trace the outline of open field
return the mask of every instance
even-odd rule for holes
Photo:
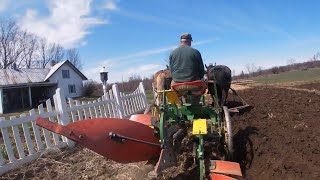
[[[241,164],[242,170],[245,176],[243,179],[306,179],[311,180],[320,178],[320,123],[319,119],[320,109],[320,95],[312,91],[305,91],[302,89],[314,88],[318,89],[320,83],[308,83],[310,84],[298,85],[294,87],[303,90],[295,90],[283,88],[278,88],[274,86],[256,86],[239,91],[239,93],[252,107],[238,114],[233,114],[232,118],[233,122],[234,141],[235,151],[235,160]],[[41,157],[34,163],[3,175],[0,179],[51,179],[55,178],[72,179],[147,179],[147,173],[152,167],[143,165],[143,163],[121,164],[108,160],[86,149],[78,147],[72,150],[57,151]],[[195,175],[195,167],[190,165],[190,159],[183,155],[186,148],[181,151],[181,157],[177,166],[168,169],[160,179],[194,179]],[[231,95],[230,97],[230,107],[234,103]]]
[[[319,81],[320,79],[320,68],[312,68],[305,70],[293,71],[285,72],[277,74],[268,75],[264,76],[259,76],[251,79],[263,84],[278,83],[283,83],[298,82],[302,82]]]

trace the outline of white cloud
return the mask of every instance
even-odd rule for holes
[[[166,52],[171,51],[179,46],[177,45],[173,45],[165,47],[155,49],[145,50],[138,52],[126,55],[120,56],[121,57],[110,58],[106,60],[102,61],[100,61],[102,65],[103,63],[104,62],[118,62],[119,64],[119,61],[123,62],[123,60],[131,60],[135,58],[142,57],[144,57],[152,55],[160,54]],[[216,38],[214,39],[210,39],[201,41],[197,41],[192,44],[193,46],[197,46],[210,43],[214,41],[220,40],[218,39],[220,38]]]
[[[0,0],[0,12],[2,12],[6,10],[7,9],[9,4],[9,0]]]
[[[88,29],[95,26],[100,24],[107,23],[106,21],[97,18],[90,15],[90,8],[91,0],[49,0],[49,7],[50,15],[46,17],[41,17],[36,10],[29,9],[19,23],[22,29],[26,29],[26,30],[39,36],[45,38],[50,42],[54,42],[58,43],[67,48],[73,47],[81,43],[83,38],[89,33]]]
[[[83,46],[87,45],[88,42],[86,41],[82,41],[80,45]]]
[[[156,16],[151,14],[147,14],[143,12],[135,12],[121,9],[123,10],[117,14],[134,20],[136,20],[141,21],[149,23],[154,23],[164,25],[164,24],[172,26],[177,26],[179,23],[180,25],[179,21],[174,20],[165,18],[164,17]]]
[[[104,2],[103,9],[104,9],[112,11],[119,10],[119,8],[116,3],[115,0],[107,0]]]
[[[271,25],[264,25],[263,27],[265,31],[272,33],[278,34],[285,37],[290,40],[295,41],[296,41],[296,38],[286,31],[279,27],[278,27]]]
[[[156,69],[161,67],[161,65],[155,64],[146,64],[148,65],[143,65],[139,67],[134,68],[130,68],[128,71],[128,74],[145,74],[151,71],[157,70]]]
[[[140,57],[142,57],[152,55],[158,54],[172,50],[178,46],[169,46],[167,47],[161,48],[148,50],[142,51],[135,53],[130,54],[119,57],[113,58],[108,60],[115,61],[130,59]]]
[[[220,40],[220,38],[215,38],[213,39],[204,40],[200,41],[197,41],[193,43],[192,42],[192,46],[196,46],[204,44],[206,44],[216,41]]]
[[[156,72],[161,69],[162,66],[157,64],[144,64],[146,65],[141,65],[134,68],[124,69],[123,69],[120,71],[113,71],[111,70],[109,74],[110,74],[109,81],[110,79],[110,83],[124,80],[125,81],[126,81],[131,77],[134,75],[137,75],[141,77],[142,78],[146,77],[150,77]]]

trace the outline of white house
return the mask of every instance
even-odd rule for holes
[[[52,82],[56,82],[57,84],[57,88],[59,88],[63,90],[66,97],[78,97],[82,95],[83,85],[83,81],[88,79],[74,66],[74,65],[67,60],[59,63],[54,66],[50,69],[50,71],[46,76],[44,81]]]
[[[28,107],[32,107],[36,106],[44,100],[52,97],[56,89],[59,88],[63,90],[66,97],[78,97],[82,95],[83,91],[83,81],[88,79],[72,64],[67,60],[57,64],[50,68],[41,69],[37,68],[25,69],[0,69],[0,114],[8,112],[19,109],[23,109]]]

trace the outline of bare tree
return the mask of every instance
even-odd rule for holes
[[[13,64],[15,64],[20,60],[20,56],[23,50],[22,43],[23,38],[22,33],[19,29],[15,21],[9,20],[4,20],[0,21],[0,67],[4,69],[10,68]]]
[[[64,57],[65,51],[65,49],[61,46],[58,44],[54,44],[52,45],[52,49],[54,60],[57,64],[58,63],[62,61]]]
[[[82,69],[82,65],[79,53],[78,53],[77,49],[73,48],[72,49],[68,49],[66,53],[66,58],[76,67],[80,70]]]
[[[61,62],[64,56],[64,49],[60,45],[53,43],[48,43],[45,39],[41,39],[40,42],[40,49],[39,47],[40,55],[40,59],[38,62],[38,66],[41,68],[45,68],[49,62],[51,65],[55,65],[57,63]]]
[[[296,60],[293,58],[291,58],[287,60],[287,65],[292,65],[296,63]]]
[[[320,59],[320,53],[316,53],[318,54],[313,55],[309,61],[319,61]]]
[[[262,65],[261,67],[260,65],[257,69],[257,71],[258,75],[262,75],[263,69]]]
[[[251,64],[247,63],[249,64],[246,64],[246,68],[249,75],[252,73]]]
[[[35,53],[38,47],[38,37],[34,35],[29,34],[25,32],[23,34],[23,40],[22,45],[23,49],[22,53],[21,62],[19,63],[23,63],[23,66],[27,68],[29,68],[33,67],[34,61],[36,58],[36,53]],[[19,65],[20,67],[20,64]]]
[[[245,76],[244,71],[241,71],[240,78],[242,78],[242,80]]]
[[[141,83],[142,79],[139,75],[135,75],[135,74],[131,76],[127,79],[129,80],[125,82],[122,82],[120,87],[121,91],[126,92],[134,91],[138,86],[140,81]]]
[[[318,53],[315,55],[314,56],[315,61],[319,61],[320,59],[320,53]]]
[[[257,69],[257,68],[254,63],[250,63],[252,64],[249,63],[247,65],[246,63],[246,68],[248,72],[249,75],[253,75],[255,71],[256,73]]]
[[[45,39],[41,39],[40,42],[40,49],[39,47],[40,55],[40,59],[38,63],[39,64],[38,66],[42,68],[45,68],[48,63],[53,60],[53,57],[50,56],[51,54],[49,50],[47,41]]]
[[[129,81],[137,81],[135,80],[141,81],[142,79],[140,75],[137,75],[135,74],[129,77]]]

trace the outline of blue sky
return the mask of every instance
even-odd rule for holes
[[[303,1],[295,0],[212,0],[163,0],[159,1],[153,0],[31,0],[27,1],[21,0],[12,1],[8,0],[0,0],[0,15],[4,18],[15,18],[21,28],[46,38],[50,41],[59,43],[67,48],[74,47],[78,48],[84,65],[83,72],[90,79],[99,80],[99,71],[103,65],[107,67],[110,82],[125,80],[134,74],[149,77],[159,69],[165,68],[170,51],[178,45],[180,33],[190,32],[194,38],[193,47],[201,52],[205,63],[225,64],[238,74],[243,70],[246,71],[246,65],[254,63],[258,67],[267,68],[278,65],[286,65],[289,59],[293,58],[298,62],[306,61],[320,50],[320,26],[318,22],[320,15],[320,1],[314,0]]]

